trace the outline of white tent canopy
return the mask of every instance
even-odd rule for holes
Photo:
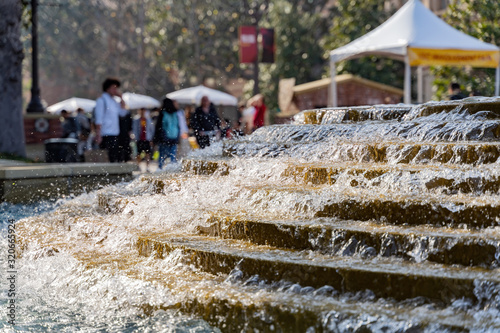
[[[404,61],[405,65],[405,94],[404,99],[405,103],[410,103],[410,66],[431,65],[447,65],[484,67],[497,68],[496,74],[495,95],[499,95],[500,70],[499,72],[500,50],[497,46],[483,42],[459,31],[450,26],[425,7],[419,0],[409,0],[403,7],[384,23],[372,31],[348,44],[330,52],[330,67],[332,82],[330,99],[333,106],[337,106],[337,92],[334,78],[336,74],[336,62],[368,55],[380,55]]]
[[[91,112],[94,108],[96,104],[95,100],[86,99],[84,98],[74,97],[67,99],[47,107],[47,112],[57,114],[59,114],[63,109],[72,112],[76,111],[78,108],[82,108],[86,112]]]
[[[183,89],[173,92],[166,94],[166,97],[176,101],[180,104],[190,104],[199,105],[202,97],[207,96],[211,102],[215,105],[223,105],[236,106],[238,102],[237,98],[231,95],[218,90],[212,89],[201,85],[194,87]]]
[[[151,109],[162,106],[160,102],[154,98],[149,96],[128,92],[122,94],[123,100],[129,109],[138,109],[142,108]]]

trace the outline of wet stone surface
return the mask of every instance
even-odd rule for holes
[[[498,99],[476,99],[463,102],[310,110],[298,114],[293,124],[263,127],[248,136],[216,143],[203,150],[193,151],[178,168],[138,177],[132,181],[110,186],[64,201],[51,213],[18,221],[19,249],[25,269],[24,291],[92,317],[102,321],[117,314],[127,318],[154,317],[159,313],[181,313],[204,321],[213,331],[326,332],[500,332],[500,192],[500,124]],[[50,297],[46,292],[48,284],[54,289]]]

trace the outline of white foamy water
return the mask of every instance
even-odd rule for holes
[[[107,188],[100,192],[119,199],[115,214],[106,214],[98,207],[96,193],[87,194],[63,203],[53,212],[35,218],[37,224],[42,223],[61,226],[49,231],[66,243],[75,244],[76,249],[60,250],[54,253],[47,253],[43,246],[31,246],[19,262],[18,329],[29,331],[46,331],[175,332],[211,332],[217,330],[201,320],[183,315],[173,310],[158,310],[144,317],[142,304],[167,307],[178,302],[182,294],[150,279],[141,280],[139,271],[146,276],[159,270],[172,273],[174,281],[171,285],[181,288],[190,288],[194,294],[204,289],[216,288],[210,280],[203,282],[182,281],[183,275],[198,269],[185,266],[174,254],[162,260],[138,258],[133,254],[133,244],[139,234],[158,232],[189,234],[198,226],[205,225],[210,213],[218,210],[258,215],[265,210],[267,215],[284,218],[311,217],[315,207],[325,200],[321,194],[312,194],[300,189],[288,192],[278,191],[278,185],[287,186],[287,182],[281,176],[287,164],[273,161],[241,160],[235,159],[229,176],[202,177],[198,176],[171,175],[172,182],[165,187],[162,194],[153,193],[146,182],[139,180]],[[347,332],[362,327],[398,332],[418,325],[410,320],[395,321],[388,315],[367,314],[357,318],[348,318],[339,313],[327,313],[324,326],[333,331]],[[69,253],[90,250],[97,243],[101,244],[96,253],[127,256],[137,260],[133,273],[129,274],[112,266],[89,268]],[[495,309],[479,310],[467,308],[479,318],[486,316],[490,319],[495,316]],[[368,295],[343,296],[347,301],[368,297],[366,306],[375,307]],[[283,292],[293,298],[304,288],[299,286],[299,290],[284,287]],[[237,290],[242,283],[245,288],[254,284],[236,279],[230,283]],[[261,284],[260,298],[265,296],[273,286]],[[252,189],[254,185],[270,186],[266,194]],[[426,328],[426,332],[447,331],[438,326]],[[420,312],[428,316],[427,305],[422,305]],[[325,193],[330,193],[334,188],[324,187]],[[9,331],[9,326],[4,326],[3,331]],[[411,183],[409,179],[399,184]],[[310,290],[311,297],[317,294]],[[344,186],[339,182],[336,188]],[[415,252],[414,256],[424,256]]]
[[[137,278],[131,278],[119,272],[98,268],[90,269],[69,254],[62,251],[54,252],[42,247],[34,246],[16,261],[16,307],[14,327],[7,322],[12,318],[7,317],[7,286],[5,282],[7,275],[7,241],[6,224],[2,224],[0,265],[2,269],[0,325],[0,332],[73,332],[77,331],[86,332],[212,332],[219,331],[202,320],[180,314],[175,310],[157,310],[146,317],[140,307],[146,301],[152,305],[168,305],[175,301],[167,288],[163,288]],[[55,221],[54,215],[60,218],[77,215],[82,219],[98,217],[87,211],[91,207],[92,195],[84,195],[73,202],[57,203],[56,211],[37,217],[37,223],[51,223]],[[9,219],[17,219],[51,209],[51,205],[47,203],[40,207],[34,206],[10,205],[4,203],[2,217],[5,222]],[[82,228],[79,232],[94,232],[96,237],[100,233],[106,233],[110,238],[109,246],[116,250],[129,248],[122,243],[131,236],[124,233],[114,233],[104,228],[90,229],[82,224]],[[78,242],[78,236],[69,232],[66,238],[69,242],[73,241]],[[82,251],[85,244],[81,242]]]
[[[423,157],[414,163],[400,164],[401,150],[388,148],[389,163],[382,165],[370,161],[365,143],[393,143],[395,148],[403,142],[425,142],[430,145],[461,140],[476,132],[484,144],[491,120],[478,119],[482,116],[461,113],[452,116],[440,114],[410,119],[411,125],[401,127],[397,121],[373,124],[287,125],[264,128],[242,140],[241,150],[251,156],[224,159],[228,169],[228,175],[202,176],[179,172],[179,167],[169,167],[165,173],[137,179],[56,203],[53,211],[22,219],[18,228],[28,239],[19,241],[18,246],[25,245],[22,258],[17,260],[16,330],[38,332],[215,332],[219,330],[198,317],[181,314],[177,304],[197,297],[207,299],[214,295],[247,304],[260,304],[265,301],[306,304],[332,310],[321,312],[323,330],[334,332],[349,332],[368,330],[375,332],[451,332],[444,324],[458,321],[473,332],[493,332],[500,327],[500,293],[497,285],[476,280],[474,293],[478,302],[460,298],[444,308],[419,298],[401,302],[376,297],[369,291],[342,294],[330,287],[314,288],[285,282],[271,283],[258,277],[244,278],[235,266],[229,276],[208,274],[191,264],[186,255],[176,250],[161,259],[141,257],[137,254],[136,243],[142,236],[161,237],[166,234],[184,237],[196,234],[199,227],[208,227],[210,219],[214,214],[292,221],[298,225],[305,221],[314,221],[316,212],[326,205],[353,197],[368,201],[373,199],[416,200],[435,203],[453,213],[474,205],[496,205],[500,201],[498,190],[484,191],[484,184],[500,179],[498,162],[474,165],[443,163]],[[348,240],[340,232],[335,239],[344,241],[339,247],[331,246],[332,253],[358,264],[368,257],[373,265],[389,262],[402,263],[402,258],[384,258],[370,247]],[[440,235],[436,227],[427,238],[412,237],[405,255],[425,271],[429,256],[444,244],[435,243]],[[315,184],[286,172],[295,163],[314,166],[323,165],[340,169],[333,184]],[[223,146],[219,143],[190,154],[190,159],[223,160]],[[497,248],[495,268],[499,261],[498,227],[490,227],[487,241]],[[7,323],[6,303],[1,301],[0,328],[3,333],[14,330]],[[0,265],[6,266],[6,227],[3,223]],[[13,211],[20,218],[28,215],[20,209],[3,205],[3,209]],[[151,180],[155,176],[164,183],[160,192]],[[429,320],[437,322],[423,329],[418,322]],[[457,242],[451,238],[443,245],[452,248]],[[464,227],[457,229],[456,234],[473,232]],[[388,234],[398,228],[381,225]],[[369,172],[384,169],[379,175],[368,176]],[[272,258],[272,252],[262,251],[261,256]],[[386,236],[385,248],[390,248],[392,240]],[[444,187],[441,183],[456,184],[456,188]],[[304,258],[320,258],[309,254],[305,251]],[[461,126],[466,119],[471,125]],[[470,184],[466,191],[461,184]],[[224,328],[225,323],[219,322],[217,326]],[[251,248],[247,243],[237,246]],[[322,241],[318,237],[310,243]],[[7,292],[2,284],[2,295]]]

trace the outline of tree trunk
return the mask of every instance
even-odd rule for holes
[[[23,47],[20,39],[21,33],[21,21],[22,3],[18,0],[0,0],[0,27],[0,153],[7,153],[23,157],[26,156],[23,121],[22,98],[22,73]]]

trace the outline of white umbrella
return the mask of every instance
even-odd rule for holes
[[[194,87],[183,89],[173,92],[166,94],[166,97],[176,101],[180,104],[192,104],[199,105],[202,97],[207,96],[211,102],[215,105],[225,105],[236,106],[238,102],[237,98],[229,94],[213,89],[200,85]]]
[[[47,112],[51,113],[58,114],[63,110],[68,110],[66,111],[72,112],[76,111],[78,108],[82,108],[85,112],[91,112],[95,107],[97,101],[83,98],[74,97],[67,99],[47,107]]]
[[[160,107],[162,105],[159,101],[152,97],[135,93],[125,92],[122,96],[123,99],[129,109],[139,109],[141,108],[152,109],[156,107]]]

